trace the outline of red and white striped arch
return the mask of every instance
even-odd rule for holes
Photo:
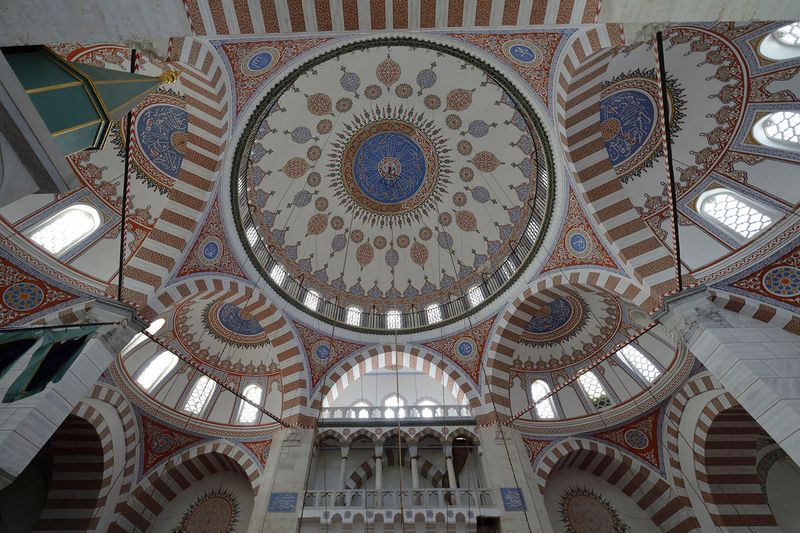
[[[218,300],[237,304],[250,313],[268,333],[275,358],[281,373],[281,387],[283,398],[281,417],[288,425],[308,422],[302,412],[307,405],[307,380],[309,375],[303,350],[289,322],[275,305],[261,290],[249,283],[239,279],[214,276],[201,276],[182,281],[169,286],[154,297],[152,308],[155,313],[154,318],[181,302],[189,298]]]
[[[611,48],[604,48],[605,40],[591,30],[567,48],[557,76],[556,91],[556,126],[564,152],[566,165],[590,212],[599,226],[614,255],[620,259],[626,271],[643,286],[648,287],[652,296],[657,297],[677,289],[674,255],[643,221],[625,193],[608,156],[602,137],[599,114],[602,86],[609,62],[613,55]],[[613,36],[616,41],[608,44],[620,45],[618,36]],[[644,308],[651,312],[654,308]]]
[[[173,189],[169,192],[166,204],[152,231],[124,269],[123,298],[139,307],[141,315],[148,320],[155,319],[156,313],[150,305],[153,296],[179,264],[179,260],[190,245],[198,229],[197,225],[208,206],[221,171],[228,135],[230,119],[227,79],[224,69],[209,45],[198,40],[192,38],[173,40],[170,52],[170,66],[183,72],[179,80],[188,115],[188,131],[184,157]]]
[[[166,505],[192,484],[207,476],[222,472],[233,472],[241,475],[248,480],[254,495],[258,493],[261,481],[260,467],[243,450],[231,443],[221,439],[196,446],[174,456],[143,479],[122,504],[122,508],[116,522],[109,527],[110,532],[118,533],[130,531],[147,531]]]
[[[484,360],[485,370],[485,389],[491,399],[498,416],[502,419],[511,417],[510,382],[510,372],[518,339],[525,326],[537,310],[551,301],[573,291],[572,287],[582,286],[606,291],[646,310],[652,303],[652,297],[637,284],[631,280],[610,272],[586,268],[574,270],[564,273],[554,272],[532,283],[505,307],[496,321],[486,349]]]
[[[768,437],[766,433],[750,415],[738,404],[730,393],[724,392],[710,400],[703,410],[695,430],[694,443],[695,472],[701,495],[715,525],[726,531],[742,528],[778,527],[767,501],[766,495],[762,493],[759,476],[756,469],[758,456],[757,441]]]
[[[284,2],[272,0],[226,2],[219,0],[183,0],[192,31],[198,35],[215,35],[340,31],[361,31],[395,29],[485,27],[539,24],[563,24],[594,23],[599,12],[601,0],[479,0],[471,2],[463,0],[371,0],[367,2],[355,0],[288,0]]]
[[[325,399],[330,406],[342,391],[368,372],[395,365],[423,372],[442,384],[456,399],[459,404],[466,402],[476,414],[481,414],[483,406],[477,390],[462,369],[445,357],[421,346],[398,344],[400,345],[378,345],[367,348],[353,354],[329,369],[325,377],[320,383],[312,398],[311,409],[318,413]]]
[[[536,481],[540,492],[544,494],[548,478],[554,471],[566,468],[574,468],[583,470],[597,476],[615,486],[635,501],[641,509],[645,511],[654,523],[664,531],[670,533],[682,533],[699,530],[697,519],[684,507],[669,484],[656,472],[637,459],[611,445],[598,441],[575,437],[571,437],[560,442],[541,456],[534,466]]]
[[[724,309],[753,318],[774,327],[780,327],[789,332],[800,336],[800,316],[780,308],[744,297],[732,294],[719,289],[710,288],[709,291],[715,304]]]
[[[665,415],[665,450],[668,467],[668,473],[680,504],[687,509],[691,509],[691,503],[688,495],[685,476],[679,459],[679,442],[680,436],[679,431],[681,418],[690,399],[709,391],[718,390],[722,388],[709,373],[704,372],[691,377],[680,390],[675,393],[669,401]]]

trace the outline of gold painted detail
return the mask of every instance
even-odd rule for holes
[[[181,73],[180,71],[167,70],[162,73],[159,78],[163,84],[169,84],[173,83],[177,81]]]

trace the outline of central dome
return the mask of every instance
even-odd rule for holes
[[[343,325],[382,329],[385,325],[381,317],[392,308],[404,313],[400,328],[424,328],[432,322],[423,310],[432,305],[440,306],[440,320],[455,320],[501,290],[528,263],[551,203],[551,158],[533,111],[511,83],[487,64],[452,47],[406,38],[353,42],[306,63],[265,96],[241,139],[233,171],[234,212],[240,234],[252,260],[274,287],[304,309],[334,322],[346,322],[347,308],[358,308],[364,316]],[[470,300],[468,292],[477,286],[479,291]]]

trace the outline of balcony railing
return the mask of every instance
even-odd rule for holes
[[[405,425],[419,424],[421,423],[429,425],[469,423],[474,423],[474,414],[469,406],[461,405],[409,405],[396,407],[383,406],[343,407],[328,407],[321,410],[320,422],[328,425],[335,423],[345,425],[355,424],[366,425],[370,422],[379,422],[383,424],[387,421],[400,422]]]
[[[476,488],[477,489],[464,488],[454,489],[440,488],[430,489],[384,490],[357,489],[353,490],[320,490],[306,491],[304,510],[364,509],[377,510],[393,510],[422,508],[427,509],[434,509],[459,508],[468,509],[491,508],[495,507],[495,499],[492,489]]]

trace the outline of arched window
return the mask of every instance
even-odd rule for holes
[[[316,311],[318,309],[320,298],[317,292],[312,290],[308,290],[305,296],[304,301],[304,305],[312,311]]]
[[[628,344],[616,353],[632,368],[640,375],[640,377],[648,383],[651,383],[661,375],[661,371],[643,354],[633,346]]]
[[[800,22],[793,22],[776,30],[773,35],[777,40],[789,46],[800,47]]]
[[[757,123],[756,127],[760,126],[763,130],[766,137],[775,143],[794,149],[800,149],[800,112],[792,111],[779,111],[770,114]]]
[[[800,57],[800,22],[794,22],[781,27],[765,37],[762,41],[759,47],[759,53],[764,56],[770,59],[780,61]]]
[[[253,405],[245,401],[241,401],[240,412],[238,418],[239,423],[250,424],[256,422],[259,411],[259,409]],[[250,384],[243,390],[243,396],[256,405],[260,405],[263,392],[263,390],[261,386],[254,384]]]
[[[351,407],[360,408],[353,412],[353,418],[365,419],[369,418],[369,411],[368,407],[370,407],[369,403],[362,401],[355,402]]]
[[[595,408],[599,409],[611,405],[611,400],[601,383],[594,373],[591,370],[579,376],[578,380],[587,396]]]
[[[388,311],[386,315],[387,325],[387,329],[400,329],[402,326],[402,313],[398,310],[394,309]]]
[[[285,280],[287,275],[285,269],[281,265],[276,263],[270,271],[270,276],[277,286],[282,286]]]
[[[141,371],[136,379],[137,383],[145,390],[150,392],[174,369],[180,359],[174,354],[168,351],[163,351],[149,361],[146,367]]]
[[[442,321],[442,314],[440,305],[437,303],[433,303],[425,307],[426,317],[428,324],[433,324]]]
[[[31,240],[52,254],[57,255],[62,253],[92,233],[100,226],[101,220],[99,212],[93,207],[85,204],[77,204],[66,208],[35,229],[30,235]]]
[[[531,385],[531,397],[535,405],[536,416],[541,419],[552,419],[556,417],[555,410],[555,406],[551,397],[541,401],[539,401],[550,393],[550,389],[547,383],[542,380],[535,380]]]
[[[745,201],[741,196],[726,189],[715,189],[701,194],[698,203],[699,211],[742,239],[749,239],[769,225],[772,221],[771,217],[761,211],[753,204]]]
[[[362,311],[359,307],[355,306],[349,306],[346,311],[346,323],[350,325],[356,326],[360,326],[361,320]]]
[[[424,418],[431,418],[435,416],[440,416],[441,409],[435,409],[438,404],[431,400],[422,400],[417,404],[424,407],[420,411],[420,415]]]
[[[198,416],[203,410],[209,399],[216,388],[216,384],[213,380],[206,376],[201,376],[196,382],[184,406],[184,411]]]
[[[387,418],[405,418],[406,413],[403,407],[405,403],[403,399],[396,395],[391,395],[384,400],[384,407],[388,407],[384,411],[384,417]]]
[[[467,293],[468,300],[471,307],[475,307],[484,301],[485,297],[481,286],[477,285],[472,287],[471,287]]]
[[[121,355],[124,356],[143,343],[148,337],[144,332],[140,332],[133,337],[131,341],[121,350]],[[163,327],[166,322],[164,318],[158,318],[152,322],[145,331],[151,335],[155,335]]]
[[[531,242],[534,243],[539,232],[539,224],[534,218],[530,218],[528,225],[526,228],[526,235]]]

